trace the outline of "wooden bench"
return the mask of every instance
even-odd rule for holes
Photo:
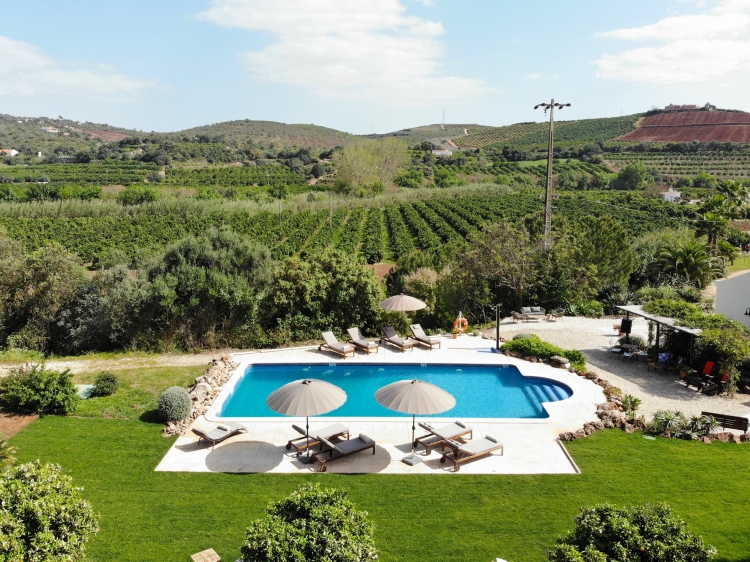
[[[706,411],[700,413],[703,416],[711,416],[721,425],[722,429],[733,429],[747,432],[750,425],[750,420],[745,417],[735,416],[717,413],[705,412]]]

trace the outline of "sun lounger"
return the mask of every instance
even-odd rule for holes
[[[413,338],[420,344],[424,345],[429,346],[430,350],[435,346],[441,347],[441,343],[438,337],[431,337],[425,334],[420,324],[413,324],[415,325],[410,325],[410,329],[413,335]]]
[[[440,460],[441,463],[448,461],[453,463],[455,472],[459,472],[460,464],[488,455],[497,450],[501,450],[501,454],[503,454],[503,445],[498,443],[497,439],[488,435],[484,437],[464,443],[453,440],[447,440],[446,444],[450,449]]]
[[[318,435],[322,436],[328,440],[345,436],[348,440],[349,436],[349,428],[340,423],[334,423],[313,432],[315,435],[308,435],[303,428],[296,425],[292,425],[293,429],[302,436],[289,440],[286,446],[286,450],[295,449],[297,458],[305,450],[320,444],[319,440],[316,436]]]
[[[374,350],[379,353],[379,344],[376,342],[369,341],[365,339],[358,327],[354,327],[347,330],[347,331],[351,340],[351,343],[357,348],[367,351],[368,355]]]
[[[419,426],[429,433],[414,440],[415,449],[420,445],[424,446],[426,450],[426,455],[430,455],[431,449],[445,445],[446,441],[450,439],[454,440],[464,436],[469,435],[469,439],[473,437],[473,432],[471,428],[458,421],[436,428],[427,423],[419,423]]]
[[[199,436],[199,442],[204,439],[212,443],[212,450],[215,445],[236,434],[246,432],[245,428],[239,425],[232,423],[224,423],[209,431],[198,428],[192,428],[193,433]]]
[[[324,473],[327,469],[327,463],[352,455],[356,454],[371,448],[373,456],[375,453],[375,441],[365,435],[361,434],[358,437],[334,444],[326,439],[319,436],[317,437],[321,442],[323,446],[321,452],[315,454],[314,458],[320,465],[320,471]]]
[[[324,343],[319,345],[318,350],[327,349],[341,356],[345,359],[348,355],[354,356],[354,346],[347,344],[343,344],[338,341],[333,333],[329,331],[321,333]]]
[[[382,328],[384,335],[380,340],[380,342],[389,343],[399,348],[403,352],[407,349],[413,350],[414,343],[406,339],[399,337],[393,326],[387,326]]]

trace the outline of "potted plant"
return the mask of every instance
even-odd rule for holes
[[[460,332],[459,331],[457,328],[453,328],[452,333],[452,335],[453,339],[457,339]]]
[[[619,336],[623,336],[624,335],[622,331],[621,330],[621,324],[622,323],[618,322],[613,325],[613,329],[617,332]]]

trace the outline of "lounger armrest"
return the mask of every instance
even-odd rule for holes
[[[423,429],[431,433],[434,432],[434,429],[430,424],[426,423],[421,423],[421,421],[418,425]]]
[[[294,424],[292,426],[295,431],[304,436],[308,435],[307,434],[305,430]]]
[[[328,440],[318,435],[318,436],[315,437],[322,443],[326,446],[340,454],[344,454],[344,452],[338,447],[334,444]]]
[[[486,439],[494,443],[498,443],[498,440],[494,437],[490,435],[485,435],[485,439]]]
[[[456,421],[455,424],[465,429],[466,427],[466,425],[459,421]]]
[[[367,444],[375,444],[375,441],[369,437],[364,434],[360,433],[358,438]]]

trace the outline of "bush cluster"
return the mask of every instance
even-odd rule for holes
[[[0,408],[9,411],[26,414],[55,415],[66,415],[74,412],[80,400],[69,369],[59,372],[46,369],[45,364],[14,368],[7,377],[0,379]]]
[[[91,395],[93,397],[103,397],[112,395],[119,389],[119,379],[115,374],[108,372],[101,372],[96,378],[94,388]]]
[[[681,411],[660,410],[655,413],[652,422],[648,423],[647,430],[650,433],[660,435],[670,438],[678,438],[690,440],[697,440],[716,431],[719,426],[718,422],[711,416],[695,415],[688,419]]]
[[[319,485],[305,484],[288,497],[271,505],[265,518],[252,523],[247,530],[246,544],[241,547],[242,562],[295,562],[303,560],[307,562],[373,562],[379,559],[373,538],[373,524],[368,520],[366,512],[356,510],[344,492],[333,489],[321,489]]]
[[[579,350],[566,350],[544,341],[534,334],[529,337],[525,337],[508,342],[504,344],[503,350],[517,352],[524,356],[531,356],[543,359],[548,359],[555,355],[564,357],[570,360],[572,369],[580,370],[586,370],[586,365],[585,356]]]
[[[164,391],[159,399],[158,406],[159,415],[165,421],[181,421],[188,417],[192,409],[192,400],[188,391],[184,387],[173,386]]]

